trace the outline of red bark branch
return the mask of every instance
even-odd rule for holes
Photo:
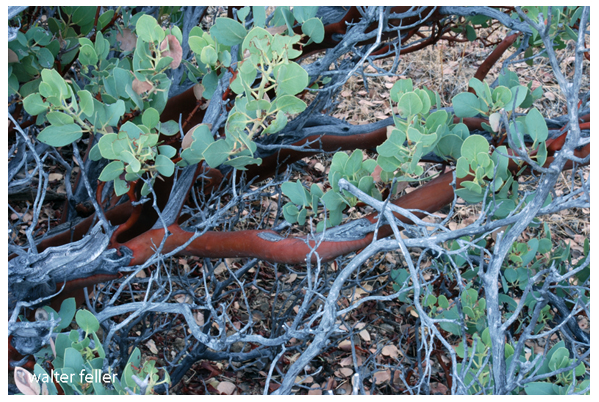
[[[507,50],[516,40],[520,33],[514,33],[504,38],[501,43],[497,46],[479,67],[473,77],[481,81],[483,81],[492,67]],[[476,93],[473,88],[469,87],[468,91],[472,93]]]
[[[304,263],[311,250],[316,247],[316,242],[305,237],[284,238],[270,230],[244,230],[232,232],[208,232],[192,241],[180,254],[211,258],[237,258],[244,257],[257,258],[274,263],[297,264]],[[453,178],[451,171],[442,175],[392,203],[406,209],[419,209],[433,213],[453,201],[453,190],[450,184]],[[153,229],[130,241],[122,244],[134,253],[130,265],[140,265],[153,255],[155,251],[150,245],[159,245],[162,241],[165,233],[164,229]],[[373,241],[373,232],[358,240],[344,241],[322,241],[315,250],[322,261],[329,261],[339,256],[362,249]],[[162,253],[169,253],[189,240],[195,234],[184,230],[176,223],[167,228],[171,234],[166,240]],[[379,230],[379,238],[391,235],[391,228],[383,225]],[[373,223],[377,220],[378,212],[364,217]],[[317,261],[317,254],[312,254],[312,262]],[[404,222],[410,222],[407,218],[397,215]],[[424,213],[415,213],[416,216],[423,217]]]

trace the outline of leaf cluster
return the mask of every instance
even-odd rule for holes
[[[100,328],[99,322],[92,313],[86,310],[76,310],[75,300],[71,298],[63,301],[59,312],[54,311],[51,307],[45,306],[41,315],[59,317],[61,322],[54,329],[55,341],[35,354],[37,362],[32,375],[21,368],[15,371],[16,384],[22,392],[30,394],[58,395],[57,382],[65,395],[112,395],[151,394],[155,386],[170,382],[168,373],[164,370],[164,377],[161,381],[154,360],[148,360],[141,364],[141,353],[136,347],[128,360],[120,379],[108,368],[106,372],[106,355],[97,333]],[[74,317],[78,328],[62,332],[70,327]],[[47,367],[51,368],[49,375]]]

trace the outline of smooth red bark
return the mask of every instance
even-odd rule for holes
[[[208,232],[197,238],[179,254],[211,258],[237,258],[244,257],[257,258],[274,263],[299,264],[305,262],[307,254],[317,245],[314,240],[309,240],[305,237],[296,237],[282,238],[276,242],[267,240],[258,235],[265,233],[270,233],[278,236],[275,232],[268,230],[245,230],[230,232]],[[454,192],[451,186],[452,175],[449,171],[416,190],[393,202],[393,203],[406,209],[418,209],[430,212],[435,212],[452,201]],[[143,263],[154,254],[155,248],[150,245],[160,245],[165,234],[164,229],[154,229],[124,244],[134,253],[130,265],[137,265]],[[342,255],[362,249],[373,241],[373,232],[360,239],[348,241],[322,241],[315,250],[322,261],[328,261]],[[195,233],[185,231],[176,223],[167,228],[171,234],[166,240],[162,253],[169,253],[189,240]],[[384,226],[379,229],[379,238],[389,236],[392,232],[390,226]],[[374,223],[378,214],[371,214],[365,218]],[[409,222],[406,218],[398,216],[403,222]],[[312,263],[317,260],[315,253],[312,257]],[[416,216],[423,217],[424,213],[415,213]]]

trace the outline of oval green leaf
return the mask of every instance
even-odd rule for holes
[[[66,124],[68,125],[58,126],[51,125],[42,130],[38,136],[39,141],[51,146],[58,147],[66,146],[82,137],[82,131],[80,126],[76,124]]]
[[[98,179],[105,182],[113,180],[118,177],[124,172],[125,168],[124,163],[120,161],[113,161],[106,166],[102,171]]]
[[[156,157],[155,166],[158,171],[162,176],[169,177],[174,173],[174,168],[175,166],[171,159],[163,155],[159,155],[157,156]]]
[[[32,116],[35,116],[48,110],[49,106],[46,102],[45,103],[39,93],[32,93],[26,97],[23,101],[23,106],[26,112]]]
[[[75,317],[78,326],[84,331],[89,334],[90,333],[95,333],[99,328],[99,323],[95,316],[90,312],[86,310],[78,310]]]
[[[155,127],[156,127],[159,122],[160,116],[157,110],[151,107],[147,109],[146,109],[142,115],[142,123],[147,127],[151,129]]]
[[[278,84],[276,89],[277,95],[281,96],[284,95],[295,95],[304,90],[308,86],[309,80],[308,73],[298,64],[294,62],[290,62],[289,64],[284,64],[277,67],[274,72],[275,78]]]
[[[325,33],[324,26],[322,22],[319,18],[309,18],[302,26],[302,32],[310,37],[314,42],[319,43],[323,41]],[[295,7],[294,10],[295,13]]]
[[[397,106],[400,116],[405,118],[415,114],[420,113],[423,108],[423,104],[421,99],[415,92],[409,92],[402,95],[399,101]]]
[[[470,163],[476,160],[477,155],[482,152],[488,153],[489,147],[489,143],[482,135],[474,134],[465,139],[462,144],[461,151],[461,156],[467,159]]]
[[[459,94],[452,98],[452,102],[454,110],[455,115],[458,117],[473,117],[477,115],[481,112],[481,103],[478,97],[471,93],[465,92]]]
[[[242,24],[234,20],[227,18],[217,18],[215,24],[210,28],[210,33],[218,42],[227,46],[233,46],[242,43],[247,33],[246,29],[244,28]]]

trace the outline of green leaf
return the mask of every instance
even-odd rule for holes
[[[212,168],[216,168],[226,161],[231,152],[231,148],[224,140],[220,139],[208,145],[208,146],[204,152],[203,156],[208,164]]]
[[[559,347],[553,354],[549,362],[549,370],[554,371],[567,366],[570,364],[569,353],[568,349],[564,347]]]
[[[151,100],[150,98],[149,106],[154,108],[161,112],[163,111],[165,107],[168,100],[168,96],[169,90],[171,84],[171,80],[164,74],[159,74],[154,77],[154,81],[158,81],[158,85],[155,88],[159,90],[154,94],[153,94]]]
[[[46,68],[52,68],[54,63],[54,57],[52,53],[46,48],[41,48],[37,53],[37,60],[41,67]]]
[[[128,70],[119,67],[115,67],[112,72],[114,79],[114,83],[118,97],[125,99],[131,98],[127,91],[127,87],[131,86],[133,82],[133,77],[130,70]]]
[[[242,94],[245,90],[251,86],[256,78],[257,72],[256,68],[252,64],[251,62],[247,61],[242,63],[238,70],[238,74],[236,79],[231,83],[231,88],[234,92],[238,94]]]
[[[184,153],[189,150],[197,157],[201,158],[203,154],[206,150],[208,146],[214,142],[213,137],[208,126],[204,124],[201,124],[196,126],[186,134],[185,139],[190,138],[187,136],[191,136],[192,140],[190,147],[184,151]]]
[[[294,96],[290,95],[284,95],[277,98],[275,104],[276,109],[278,109],[284,112],[292,114],[299,113],[305,110],[307,106],[305,102],[298,98]]]
[[[457,117],[473,117],[477,116],[480,112],[486,112],[481,105],[480,99],[475,95],[471,93],[465,92],[457,95],[452,98],[452,103],[454,108],[454,112]]]
[[[512,71],[508,70],[505,70],[505,73],[500,74],[500,75],[498,79],[499,81],[499,85],[504,86],[508,88],[511,88],[517,85],[519,85],[519,79],[517,74]]]
[[[482,82],[475,78],[471,78],[469,82],[469,86],[475,91],[477,96],[482,99],[489,105],[492,101],[492,95],[489,86],[486,82]]]
[[[218,81],[218,77],[217,72],[213,71],[203,76],[202,83],[204,87],[203,97],[208,100],[210,100],[215,91],[217,87]]]
[[[52,40],[52,36],[49,32],[44,29],[40,28],[40,29],[35,31],[33,37],[37,45],[42,46],[47,46]],[[29,30],[31,31],[35,28],[33,28]]]
[[[532,382],[525,385],[524,387],[527,395],[556,395],[553,389],[553,384],[548,382]]]
[[[90,92],[86,90],[77,91],[77,95],[79,96],[79,105],[83,113],[90,119],[94,112],[94,107],[93,98]]]
[[[100,15],[98,19],[98,29],[100,30],[106,26],[112,19],[114,15],[114,10],[107,10]]]
[[[127,163],[130,168],[132,172],[136,173],[140,171],[141,167],[141,163],[140,162],[131,152],[127,150],[124,150],[119,153],[119,158],[123,161]]]
[[[176,148],[173,147],[169,145],[161,145],[157,147],[161,155],[163,155],[168,158],[171,158],[175,156],[177,152]]]
[[[479,166],[485,168],[488,166],[491,161],[490,156],[489,158],[488,152],[479,152],[476,156],[476,161],[478,165]]]
[[[489,148],[489,144],[485,137],[477,134],[469,136],[462,144],[461,151],[461,156],[471,163],[476,160],[477,155],[482,152],[488,153]]]
[[[161,154],[156,156],[155,165],[156,168],[160,174],[166,177],[171,177],[174,172],[175,165],[174,164],[171,160],[171,159]]]
[[[289,62],[291,63],[277,66],[274,70],[274,75],[278,85],[276,89],[277,95],[281,96],[284,95],[295,95],[301,92],[308,86],[309,80],[308,73],[298,64],[294,62]]]
[[[362,162],[362,169],[367,171],[369,173],[367,174],[372,174],[377,165],[376,161],[373,159],[367,159]]]
[[[516,271],[512,268],[507,268],[504,272],[504,276],[507,281],[511,283],[513,283],[517,281],[518,277],[518,275]]]
[[[173,120],[167,120],[169,121],[159,123],[159,129],[160,133],[165,135],[167,136],[171,136],[176,134],[180,132],[179,124]]]
[[[468,203],[472,204],[476,204],[482,201],[484,197],[483,196],[482,194],[476,193],[465,188],[460,188],[455,191],[456,195],[460,197],[465,201]]]
[[[458,336],[461,334],[461,329],[459,325],[449,322],[442,322],[438,325],[444,330]],[[451,308],[453,309],[443,311],[441,315],[442,318],[455,320],[459,322],[460,318],[458,313],[456,307]],[[463,357],[464,355],[463,344],[461,341],[456,350],[457,355]]]
[[[136,32],[139,38],[148,43],[151,42],[161,42],[165,36],[164,32],[157,22],[152,16],[147,15],[143,15],[136,21]]]
[[[377,158],[377,163],[383,170],[384,171],[389,172],[393,172],[397,169],[398,169],[402,162],[395,157],[387,157],[380,155]]]
[[[118,158],[118,155],[114,152],[113,147],[113,142],[117,140],[117,134],[113,133],[103,134],[98,143],[98,147],[100,152],[103,157],[110,160]]]
[[[370,176],[365,176],[359,179],[358,188],[362,191],[367,194],[370,194],[372,189],[374,185],[374,179],[373,177],[369,175]]]
[[[357,173],[360,169],[362,164],[363,154],[361,150],[357,149],[358,150],[353,151],[351,155],[344,166],[343,170],[346,176],[351,177]]]
[[[264,27],[266,19],[266,15],[264,6],[252,6],[252,11],[254,19],[254,26],[257,27]]]
[[[218,59],[218,55],[215,49],[211,46],[207,46],[203,48],[201,52],[200,57],[201,62],[208,65],[213,66],[215,65]]]
[[[312,18],[304,22],[301,29],[304,34],[309,36],[315,43],[320,43],[323,41],[325,33],[324,26],[322,22],[319,18]],[[295,13],[295,6],[294,11]]]
[[[264,99],[254,99],[256,100],[251,100],[247,103],[246,107],[246,111],[267,110],[271,109],[271,105],[270,102]],[[248,123],[252,120],[248,120],[244,113],[234,112],[235,118],[229,118],[229,124],[235,121],[237,122],[236,127],[239,131],[240,128],[241,130],[245,129],[247,123]]]
[[[522,85],[518,85],[510,88],[510,90],[512,95],[512,99],[506,104],[505,109],[507,111],[511,111],[518,107],[522,104],[526,97],[528,92],[528,88]]]
[[[142,196],[146,196],[150,194],[151,192],[151,190],[155,180],[155,177],[154,177],[148,182],[144,182],[144,183],[140,192],[141,192]]]
[[[105,182],[113,180],[121,175],[125,171],[125,167],[123,161],[113,161],[106,166],[102,171],[98,179]]]
[[[297,219],[299,225],[304,225],[306,220],[307,212],[308,211],[304,208],[302,208],[299,212]]]
[[[34,367],[34,375],[44,383],[45,383],[48,389],[48,394],[51,395],[57,395],[57,391],[56,387],[53,382],[49,379],[51,378],[45,370],[40,365],[36,363]],[[44,379],[48,379],[48,381],[44,381]]]
[[[74,124],[74,118],[69,115],[61,112],[55,111],[51,112],[49,112],[46,116],[47,120],[53,125],[58,127],[70,124]]]
[[[98,62],[98,56],[94,47],[86,44],[80,47],[79,56],[79,60],[82,65],[96,65]]]
[[[262,158],[255,158],[248,156],[238,156],[223,163],[225,165],[231,166],[239,170],[247,170],[246,167],[247,165],[254,164],[260,165],[262,162]]]
[[[80,6],[74,8],[72,16],[72,21],[76,24],[83,28],[87,29],[87,27],[92,28],[88,26],[93,25],[95,17],[96,11],[96,7],[92,6]],[[88,32],[82,32],[85,36]]]
[[[72,321],[75,314],[76,308],[76,303],[74,298],[68,298],[63,301],[60,308],[60,312],[56,312],[48,306],[43,306],[44,310],[50,314],[53,313],[55,318],[60,317],[61,320],[59,324],[54,328],[54,332],[60,332],[65,328],[69,327]]]
[[[468,40],[472,42],[473,41],[477,39],[477,34],[473,27],[470,25],[466,25],[466,36]]]
[[[143,112],[142,117],[142,123],[147,127],[151,129],[157,126],[160,120],[160,116],[157,110],[151,107],[150,107]]]
[[[437,148],[439,155],[445,158],[449,157],[455,160],[459,159],[461,155],[461,147],[463,142],[462,138],[454,134],[449,134],[442,137],[437,144]]]
[[[503,86],[499,86],[493,89],[492,96],[492,100],[496,109],[504,108],[509,102],[512,98],[512,94],[508,87]]]
[[[50,92],[47,96],[42,93],[42,95],[46,97],[55,96],[59,97],[61,99],[67,99],[70,95],[70,91],[65,81],[56,70],[52,69],[43,69],[41,72],[42,79],[44,83],[48,84]]]
[[[298,218],[299,212],[296,205],[295,204],[290,202],[290,203],[285,204],[283,208],[283,214],[286,221],[290,223],[296,223]]]
[[[32,93],[23,100],[23,106],[28,114],[35,116],[44,112],[48,110],[49,106],[42,98],[39,93]]]
[[[411,79],[402,79],[395,82],[390,91],[390,97],[393,101],[398,102],[402,94],[413,91],[413,84]]]
[[[278,132],[285,128],[286,125],[288,121],[287,117],[283,111],[278,111],[275,120],[271,122],[271,123],[264,131],[265,134],[273,134]]]
[[[293,46],[297,44],[301,38],[301,35],[288,36],[280,35],[275,35],[272,40],[270,48],[274,52],[285,59],[293,59],[300,56],[302,51],[294,49],[293,50]],[[280,6],[277,10],[281,9]]]
[[[203,38],[200,36],[193,36],[191,32],[188,40],[189,44],[191,50],[198,55],[201,54],[202,51],[205,46],[208,46],[208,42]]]
[[[142,134],[144,134],[143,130],[131,121],[126,121],[121,127],[119,132],[125,132],[128,138],[134,140],[138,139]]]
[[[541,142],[545,142],[548,136],[548,128],[544,118],[540,112],[536,108],[532,108],[528,113],[525,118],[525,123],[529,134],[532,138],[535,144]]]
[[[114,181],[114,186],[115,194],[118,196],[122,195],[128,192],[129,186],[127,182],[119,178],[115,178]]]
[[[440,295],[438,298],[438,306],[443,309],[447,309],[449,306],[449,302],[446,296],[444,295]]]
[[[422,107],[419,113],[423,114],[427,114],[430,110],[431,106],[431,101],[429,96],[427,92],[421,89],[418,89],[414,92],[419,96],[423,106]]]
[[[349,158],[348,154],[344,152],[338,152],[334,154],[334,155],[331,162],[331,166],[330,170],[333,171],[343,171],[344,167],[346,163]]]
[[[234,20],[227,18],[216,18],[215,24],[210,28],[210,33],[218,42],[227,46],[233,46],[242,43],[247,33],[247,31],[242,24]]]
[[[399,101],[397,106],[398,110],[400,116],[405,118],[407,117],[421,112],[423,108],[423,104],[421,99],[415,92],[409,92],[402,95]]]
[[[333,190],[329,190],[321,197],[321,201],[329,211],[336,210],[342,205],[346,203],[343,197],[337,192]]]
[[[14,87],[15,91],[19,91],[22,97],[26,97],[34,93],[39,91],[39,84],[41,83],[41,79],[39,78],[25,83],[19,89],[19,85],[18,81],[12,84],[11,85],[9,81],[9,85]],[[14,74],[12,74],[11,77],[14,77]]]
[[[275,9],[274,16],[268,24],[272,27],[276,27],[281,26],[286,24],[286,19],[288,18],[285,14],[291,15],[291,10],[290,12],[289,6],[280,6]]]
[[[319,6],[294,6],[293,11],[293,16],[300,24],[316,16]]]
[[[78,310],[75,317],[77,324],[81,329],[87,333],[94,333],[98,331],[99,327],[99,323],[95,316],[90,312],[86,310]]]
[[[128,387],[132,389],[139,388],[139,387],[132,378],[132,375],[135,374],[131,366],[141,367],[141,353],[138,348],[135,348],[132,354],[131,354],[121,377],[121,384]]]
[[[245,20],[250,11],[250,7],[244,7],[242,8],[237,10],[237,16],[238,18],[242,23],[246,21]]]
[[[58,126],[51,125],[42,130],[38,136],[39,141],[51,146],[58,147],[66,146],[82,137],[82,131],[80,126],[76,124],[66,124],[68,125]]]
[[[380,156],[389,157],[395,156],[399,154],[400,150],[404,148],[403,145],[406,139],[406,135],[403,131],[393,128],[388,139],[382,144],[376,148]]]
[[[286,182],[282,184],[281,189],[284,195],[288,197],[294,204],[304,206],[308,206],[310,202],[310,195],[298,179],[297,182]]]
[[[218,54],[218,59],[222,64],[225,67],[230,67],[231,63],[231,55],[229,51],[225,50],[224,51],[220,51]]]
[[[498,206],[494,213],[494,217],[497,218],[502,219],[508,216],[516,208],[516,204],[513,200],[509,199],[504,199],[496,198],[492,204],[491,202],[491,207],[494,208]]]
[[[526,128],[521,121],[516,120],[515,123],[512,121],[509,126],[508,133],[514,143],[516,147],[521,148],[523,145],[521,139],[526,132]]]
[[[64,368],[71,368],[74,372],[78,374],[83,368],[84,361],[82,357],[80,352],[73,348],[70,347],[65,350],[64,357]]]
[[[125,113],[125,104],[123,100],[119,99],[116,103],[107,105],[104,106],[105,114],[105,120],[101,122],[102,126],[108,125],[109,126],[117,126],[120,119]],[[98,105],[95,102],[94,105]]]

